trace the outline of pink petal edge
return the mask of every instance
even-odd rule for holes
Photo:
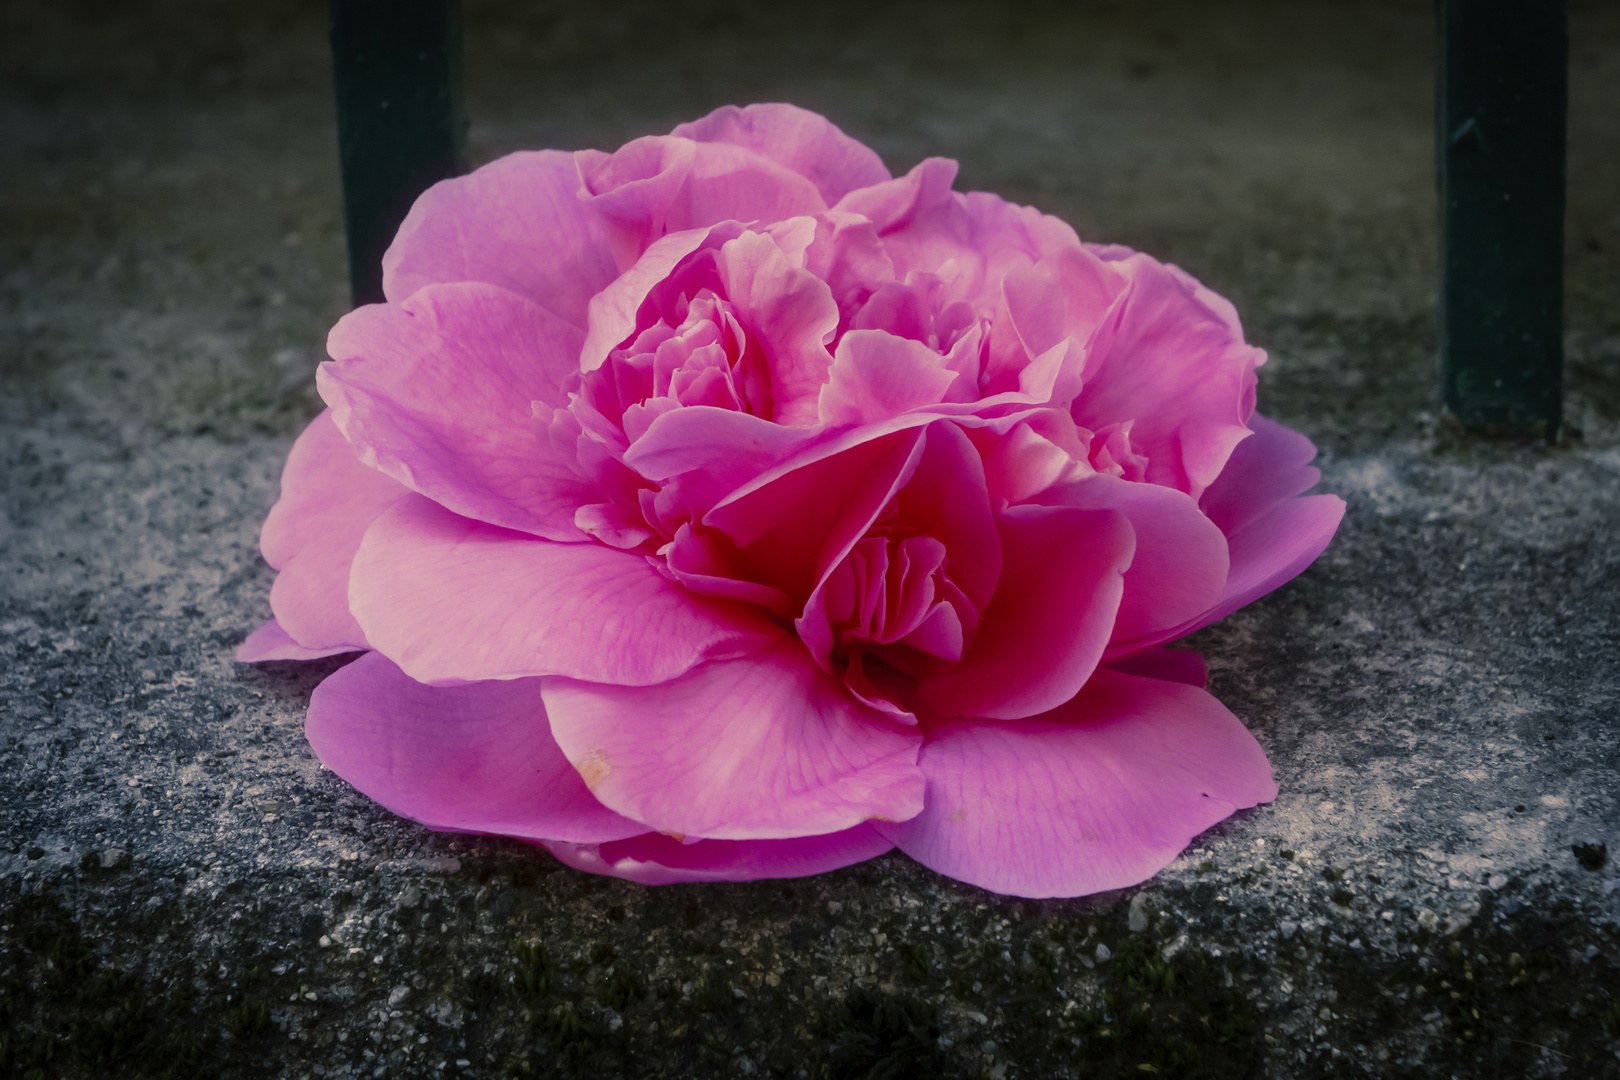
[[[590,845],[543,841],[543,846],[565,864],[582,871],[621,878],[646,885],[692,882],[798,878],[815,875],[869,860],[893,849],[894,845],[869,824],[863,824],[837,833],[773,840],[706,840],[687,844],[655,832],[616,842]]]
[[[250,634],[235,651],[235,661],[245,663],[257,663],[275,661],[305,661],[364,650],[364,645],[342,645],[317,649],[307,648],[291,638],[274,618]]]
[[[376,520],[361,543],[350,578],[349,603],[369,641],[419,682],[439,683],[552,674],[633,686],[665,682],[706,659],[747,655],[781,632],[753,605],[695,595],[662,575],[644,556],[594,543],[556,543],[463,518],[414,493]]]
[[[737,660],[710,662],[662,685],[633,688],[549,677],[541,686],[557,740],[599,800],[657,831],[713,839],[777,839],[839,831],[873,818],[904,820],[921,810],[922,777],[914,765],[921,737],[854,700],[842,683],[816,665],[798,640],[784,633],[773,647]]]
[[[593,798],[552,737],[537,680],[482,682],[453,687],[430,687],[413,681],[383,656],[373,651],[328,677],[313,691],[305,732],[319,759],[354,787],[394,812],[438,830],[497,834],[525,838],[594,843],[639,835],[646,827],[612,812]]]
[[[1190,686],[1100,669],[1077,698],[1040,717],[1014,721],[955,720],[931,729],[919,764],[928,777],[925,811],[907,822],[874,826],[906,853],[939,873],[1001,893],[1032,897],[1078,896],[1138,884],[1166,866],[1196,835],[1238,810],[1274,799],[1278,791],[1264,753],[1249,731],[1211,695]]]
[[[330,409],[315,417],[294,443],[281,476],[281,496],[271,510],[261,532],[261,550],[268,564],[280,571],[271,589],[270,604],[278,622],[291,641],[322,655],[368,647],[363,633],[347,607],[347,586],[354,556],[365,532],[378,516],[409,492],[403,485],[361,462],[336,425]]]

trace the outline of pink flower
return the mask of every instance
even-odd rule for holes
[[[1309,441],[1253,414],[1258,350],[1245,344],[1234,308],[1181,271],[1122,248],[1083,245],[1065,223],[983,193],[953,192],[954,162],[929,158],[902,178],[821,117],[783,104],[730,108],[613,153],[521,153],[434,187],[418,200],[384,260],[387,303],[356,309],[333,329],[318,385],[329,407],[295,443],[263,537],[276,618],[238,651],[247,662],[369,650],[316,689],[307,734],[326,764],[384,806],[434,828],[536,840],[572,866],[646,882],[807,875],[899,848],[939,872],[1007,894],[1070,896],[1135,884],[1161,868],[1204,828],[1277,793],[1264,753],[1239,721],[1206,691],[1199,655],[1162,647],[1293,578],[1325,548],[1344,510],[1335,496],[1300,497],[1318,478]]]

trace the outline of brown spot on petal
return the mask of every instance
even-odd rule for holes
[[[589,752],[577,766],[578,770],[588,789],[594,792],[610,773],[611,765],[602,749],[597,749]]]

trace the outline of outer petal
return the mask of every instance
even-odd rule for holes
[[[390,810],[435,829],[587,843],[617,840],[641,833],[646,827],[613,813],[593,798],[552,737],[536,679],[482,682],[455,687],[431,687],[415,682],[379,653],[370,653],[327,678],[313,691],[305,733],[319,758],[348,782]]]
[[[502,287],[534,301],[578,328],[586,328],[587,302],[617,276],[607,219],[578,197],[580,182],[573,155],[559,151],[515,152],[464,176],[439,182],[417,199],[383,258],[384,292],[390,302],[399,303],[427,284],[453,282],[482,282]]]
[[[1252,414],[1247,424],[1254,433],[1239,443],[1221,474],[1208,488],[1200,501],[1201,508],[1224,533],[1231,535],[1274,507],[1277,503],[1306,491],[1320,480],[1320,470],[1309,464],[1316,456],[1316,449],[1307,437],[1258,414]]]
[[[346,600],[351,564],[364,532],[380,514],[409,492],[405,487],[377,470],[362,464],[335,424],[330,411],[322,411],[296,440],[283,471],[281,496],[267,518],[261,534],[261,548],[267,563],[281,571],[271,589],[271,604],[281,631],[292,641],[320,656],[367,647],[363,632],[350,613]],[[294,659],[289,655],[256,659]]]
[[[376,521],[359,548],[349,586],[350,605],[372,644],[418,681],[431,683],[555,674],[634,686],[664,682],[705,659],[750,653],[780,632],[749,605],[698,596],[664,577],[642,556],[594,543],[562,544],[533,538],[460,517],[424,498],[412,494]]]
[[[943,159],[927,159],[902,178],[850,194],[833,209],[864,214],[876,223],[898,279],[904,280],[912,270],[938,274],[949,266],[948,288],[941,302],[966,301],[978,312],[994,313],[1001,303],[1001,284],[1007,273],[1079,243],[1073,229],[1061,221],[987,193],[957,193],[950,190],[957,164]],[[987,394],[1009,389],[1010,385],[985,385]],[[994,321],[1011,325],[1002,312]],[[992,368],[997,348],[992,334]]]
[[[651,136],[633,140],[611,155],[595,150],[578,150],[574,156],[580,179],[580,198],[614,222],[615,260],[622,266],[632,265],[650,240],[662,235],[671,205],[675,202],[691,174],[695,148],[690,140]]]
[[[698,121],[679,125],[671,134],[703,143],[724,143],[747,148],[810,180],[828,206],[855,189],[888,180],[890,175],[877,154],[817,114],[788,104],[766,103],[740,108],[725,105]]]
[[[557,678],[544,680],[542,689],[559,743],[599,800],[659,831],[716,839],[768,839],[836,832],[874,818],[902,821],[921,810],[922,778],[915,764],[920,737],[856,701],[839,682],[816,666],[796,639],[784,633],[773,647],[740,659],[707,663],[663,685],[638,687],[604,685]]]
[[[1213,607],[1176,633],[1177,637],[1220,619],[1286,583],[1305,570],[1321,554],[1331,540],[1345,511],[1344,501],[1336,495],[1319,495],[1286,500],[1229,537],[1232,568],[1221,597]]]
[[[429,285],[398,305],[368,305],[346,315],[329,335],[328,350],[334,361],[320,365],[318,385],[344,435],[356,446],[363,460],[459,514],[566,542],[585,539],[573,522],[578,506],[601,499],[596,491],[553,446],[534,414],[535,401],[553,409],[567,404],[583,334],[542,307],[505,290],[483,284]]]
[[[1316,451],[1307,438],[1256,414],[1249,419],[1255,434],[1239,444],[1221,477],[1207,490],[1201,504],[1211,519],[1227,533],[1231,567],[1219,597],[1206,610],[1175,627],[1129,644],[1132,649],[1175,639],[1214,622],[1284,584],[1307,568],[1329,544],[1346,509],[1338,496],[1294,497],[1317,482],[1319,470],[1307,464]]]
[[[586,845],[545,842],[546,848],[562,861],[579,870],[618,877],[649,885],[696,881],[729,881],[800,877],[819,874],[873,858],[892,849],[894,845],[867,823],[833,834],[772,840],[703,840],[688,844],[654,832],[612,843]]]
[[[1135,540],[1127,519],[1116,511],[1022,505],[1005,511],[999,521],[1002,545],[1002,573],[970,651],[954,669],[919,679],[918,688],[928,705],[946,716],[1026,717],[1052,709],[1074,696],[1091,676],[1108,641],[1123,590],[1123,575],[1131,563]]]
[[[274,618],[250,634],[235,651],[235,658],[238,662],[251,663],[274,661],[306,661],[356,651],[362,647],[345,645],[319,649],[306,648],[292,639]]]
[[[932,157],[924,160],[902,177],[875,182],[842,198],[833,208],[837,211],[864,216],[872,221],[881,235],[905,227],[921,215],[945,205],[952,197],[951,188],[959,167],[955,160]],[[936,264],[921,269],[934,270],[940,264]]]
[[[1238,809],[1274,799],[1277,789],[1263,751],[1242,724],[1213,697],[1193,687],[1101,669],[1077,698],[1044,716],[1020,721],[957,720],[931,730],[920,763],[928,778],[925,810],[909,822],[876,826],[905,852],[940,873],[999,892],[1032,897],[1076,896],[1138,884],[1166,865],[1193,837]]]
[[[765,156],[744,147],[722,143],[698,143],[695,148],[692,171],[680,202],[670,211],[669,229],[702,228],[724,221],[740,221],[763,226],[789,218],[823,212],[828,207],[811,181]]]

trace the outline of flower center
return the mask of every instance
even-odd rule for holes
[[[825,612],[833,635],[833,661],[847,661],[856,653],[877,658],[898,670],[915,677],[942,669],[961,660],[981,620],[978,610],[950,578],[947,547],[936,537],[916,534],[891,509],[830,573],[825,585]]]

